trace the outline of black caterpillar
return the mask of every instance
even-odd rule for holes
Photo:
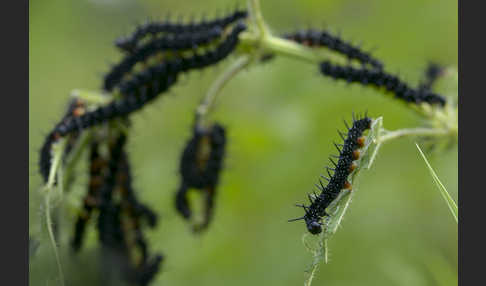
[[[381,70],[361,68],[359,69],[349,66],[342,66],[325,61],[320,64],[320,70],[322,74],[329,76],[335,79],[343,79],[350,83],[355,82],[364,85],[370,85],[379,88],[384,88],[389,92],[394,93],[396,97],[407,102],[418,104],[422,103],[437,104],[444,106],[447,101],[442,96],[423,89],[414,89],[394,75],[389,74]]]
[[[187,192],[191,188],[204,192],[206,196],[205,207],[205,216],[204,221],[201,225],[196,227],[196,230],[203,230],[209,223],[212,213],[215,193],[223,163],[226,141],[225,130],[220,124],[215,124],[208,128],[201,128],[196,125],[193,130],[193,136],[187,143],[182,154],[181,158],[179,171],[182,179],[180,187],[177,192],[175,198],[175,204],[178,211],[185,219],[189,219],[192,214],[187,196]]]
[[[133,52],[141,39],[147,35],[155,35],[159,33],[171,33],[175,34],[186,33],[196,33],[216,27],[222,29],[239,20],[246,18],[248,14],[246,10],[235,10],[234,12],[224,17],[215,19],[210,21],[202,21],[198,23],[193,22],[189,23],[176,23],[168,21],[160,22],[149,22],[136,27],[135,31],[130,35],[116,40],[115,45],[122,50],[128,52]]]
[[[131,79],[121,83],[119,87],[121,93],[127,95],[126,97],[90,112],[87,112],[75,119],[71,118],[64,120],[55,127],[54,134],[64,136],[76,130],[88,128],[118,117],[123,117],[141,108],[146,104],[154,99],[158,95],[168,90],[175,82],[179,73],[188,71],[194,69],[200,69],[215,64],[228,56],[234,49],[238,42],[238,34],[247,28],[242,22],[239,22],[232,31],[225,41],[220,44],[214,49],[207,52],[201,55],[197,54],[188,58],[177,58],[166,61],[142,71]]]
[[[309,206],[299,205],[305,209],[305,216],[288,221],[304,220],[308,230],[311,234],[319,234],[322,230],[321,218],[327,215],[325,210],[334,199],[336,199],[342,189],[351,189],[351,186],[347,179],[350,174],[357,167],[354,161],[360,158],[360,152],[358,149],[364,146],[365,140],[362,136],[364,131],[371,128],[372,120],[365,115],[362,119],[355,119],[353,115],[353,123],[350,129],[345,121],[347,129],[347,138],[340,131],[339,134],[345,142],[340,150],[338,145],[334,143],[339,152],[339,156],[335,156],[338,160],[337,164],[331,157],[330,159],[335,169],[327,167],[327,172],[330,178],[324,176],[320,176],[329,182],[325,187],[319,179],[319,185],[315,185],[322,192],[314,197],[308,196],[311,204]],[[334,172],[331,176],[330,170]]]
[[[85,197],[83,203],[83,208],[76,221],[75,226],[74,237],[71,244],[72,248],[76,253],[81,248],[83,241],[86,225],[90,218],[93,210],[98,208],[100,188],[102,187],[103,181],[103,171],[107,163],[105,159],[100,156],[99,149],[99,144],[96,142],[92,142],[90,149],[90,158],[89,171],[90,175],[88,185],[88,192]]]
[[[99,239],[102,245],[107,254],[107,258],[112,257],[117,261],[108,261],[119,266],[118,270],[127,281],[142,286],[147,285],[153,278],[160,268],[160,264],[163,258],[161,255],[156,255],[150,259],[147,250],[147,245],[141,229],[141,218],[145,218],[151,227],[156,225],[156,216],[149,208],[138,202],[131,185],[131,177],[128,159],[124,149],[126,139],[125,135],[120,134],[110,148],[110,157],[106,174],[104,178],[103,185],[100,191],[98,226]],[[140,254],[140,258],[135,260],[134,253],[134,249]],[[119,198],[115,199],[114,192],[116,189],[119,193]]]
[[[161,51],[166,50],[175,51],[191,49],[195,49],[199,46],[207,44],[216,39],[221,38],[223,31],[220,27],[217,26],[210,29],[196,32],[176,34],[172,34],[159,38],[157,38],[141,46],[134,49],[132,53],[126,55],[122,61],[111,69],[111,71],[105,76],[103,88],[107,91],[111,91],[121,80],[124,75],[132,70],[133,66],[138,63],[144,61],[151,56]]]
[[[328,48],[344,55],[351,59],[357,60],[363,64],[368,64],[374,68],[381,70],[383,66],[382,62],[372,56],[367,52],[363,51],[358,47],[355,46],[350,43],[344,41],[337,36],[335,36],[326,31],[320,31],[313,29],[306,30],[302,30],[292,33],[287,33],[283,35],[283,38],[291,40],[307,46],[313,47],[320,46]]]

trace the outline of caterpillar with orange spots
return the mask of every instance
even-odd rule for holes
[[[312,234],[318,234],[322,232],[322,217],[328,215],[325,210],[333,200],[337,198],[342,189],[351,189],[352,187],[348,180],[348,176],[354,171],[357,165],[353,162],[360,158],[360,148],[364,147],[365,142],[365,138],[362,133],[371,128],[372,119],[365,115],[363,118],[355,119],[353,114],[353,123],[351,127],[347,125],[346,121],[344,122],[347,128],[347,136],[339,132],[344,142],[340,149],[338,144],[334,143],[339,152],[339,156],[335,156],[338,160],[337,164],[331,157],[330,160],[335,168],[326,167],[329,177],[320,176],[329,182],[325,187],[320,179],[319,184],[315,186],[322,192],[318,195],[316,193],[315,197],[308,196],[311,204],[309,206],[299,205],[297,206],[304,208],[305,212],[304,216],[299,218],[288,220],[290,221],[304,220],[308,231]],[[334,172],[331,176],[330,170]]]
[[[115,45],[121,50],[130,53],[140,45],[141,40],[147,36],[155,37],[157,34],[164,33],[178,34],[185,33],[197,33],[217,27],[221,29],[225,29],[228,26],[240,20],[247,18],[248,14],[246,10],[238,10],[238,9],[223,17],[213,19],[209,21],[204,20],[199,22],[181,23],[172,22],[168,20],[163,21],[149,22],[136,27],[135,31],[130,35],[117,39]]]

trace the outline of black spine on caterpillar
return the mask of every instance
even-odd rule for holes
[[[115,45],[122,50],[131,53],[136,49],[140,40],[147,35],[155,35],[159,33],[171,33],[175,34],[186,33],[194,33],[199,32],[217,27],[223,29],[239,20],[246,18],[248,14],[245,10],[237,10],[229,15],[209,21],[204,21],[197,23],[189,23],[185,24],[181,23],[174,23],[169,21],[159,22],[149,22],[137,27],[134,32],[130,35],[116,40]]]
[[[110,91],[120,82],[124,75],[130,72],[136,63],[143,62],[148,58],[156,53],[164,50],[177,51],[182,50],[195,49],[199,46],[207,44],[216,39],[221,38],[223,30],[218,25],[208,30],[205,30],[193,32],[187,32],[179,34],[170,34],[163,37],[153,39],[153,40],[141,46],[134,49],[132,53],[126,55],[120,63],[114,66],[108,74],[104,78],[104,84],[103,88],[107,91]]]
[[[205,218],[203,223],[199,226],[197,230],[201,230],[208,225],[212,214],[215,195],[220,173],[223,166],[223,162],[225,153],[226,138],[224,129],[220,124],[215,124],[207,129],[195,126],[193,132],[193,136],[187,143],[182,154],[179,170],[182,179],[180,188],[178,190],[175,197],[175,204],[178,211],[184,218],[189,219],[192,214],[187,197],[188,188],[193,188],[206,192],[205,213]]]
[[[363,64],[368,64],[374,68],[382,70],[383,66],[382,62],[372,56],[368,53],[353,45],[343,40],[337,36],[333,35],[326,31],[320,31],[313,29],[306,30],[302,30],[292,33],[287,33],[283,35],[283,38],[287,39],[312,47],[319,46],[328,48],[344,55],[351,59],[357,60]]]
[[[238,35],[247,28],[244,23],[238,22],[224,41],[215,48],[203,54],[196,54],[188,58],[177,58],[169,60],[148,68],[134,76],[132,79],[125,81],[119,84],[120,92],[126,96],[121,99],[75,118],[70,118],[57,126],[55,131],[62,137],[80,128],[86,128],[91,127],[112,119],[125,116],[139,109],[162,93],[166,91],[174,84],[179,73],[195,69],[201,69],[215,64],[227,57],[236,48],[238,41]]]
[[[322,232],[321,222],[321,218],[326,215],[325,210],[334,199],[336,199],[342,189],[352,188],[347,179],[356,166],[353,162],[359,158],[360,154],[358,149],[364,146],[365,140],[362,136],[365,131],[371,128],[372,120],[366,116],[360,119],[354,119],[353,115],[353,123],[350,129],[346,123],[347,129],[347,137],[340,132],[339,133],[344,141],[341,150],[336,143],[335,145],[339,152],[338,161],[337,163],[330,158],[335,168],[327,168],[327,172],[330,178],[321,176],[329,182],[325,187],[320,179],[319,184],[315,186],[322,192],[314,197],[308,196],[311,204],[309,206],[299,205],[305,209],[305,216],[288,221],[294,221],[303,219],[309,232],[315,234]],[[329,170],[333,171],[332,176]]]
[[[99,146],[97,142],[93,142],[90,148],[90,164],[89,168],[90,175],[88,188],[88,192],[84,200],[83,205],[83,209],[76,220],[75,227],[74,237],[71,246],[76,253],[81,248],[83,240],[86,225],[90,219],[92,211],[98,207],[97,203],[99,199],[99,195],[101,184],[103,181],[103,168],[105,164],[103,159],[99,153]]]
[[[350,66],[342,66],[334,64],[328,61],[325,61],[320,64],[320,69],[321,73],[332,78],[345,80],[350,83],[354,82],[365,86],[368,85],[374,86],[379,88],[383,87],[389,92],[393,93],[396,97],[407,102],[418,104],[422,103],[437,104],[444,106],[446,102],[445,98],[440,95],[431,92],[427,90],[416,89],[412,88],[406,83],[401,80],[396,76],[388,73],[382,70],[371,69],[362,68],[358,69]]]
[[[432,86],[443,73],[445,68],[435,63],[429,63],[425,71],[424,77],[422,81],[419,86],[420,91],[421,90],[431,90]]]

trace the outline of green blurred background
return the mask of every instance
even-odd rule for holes
[[[328,161],[327,157],[335,151],[331,141],[339,139],[336,129],[343,129],[342,118],[350,119],[352,113],[367,110],[372,117],[383,116],[387,130],[420,125],[420,118],[404,106],[370,89],[334,82],[319,75],[316,66],[282,58],[242,73],[225,88],[212,117],[227,126],[229,142],[225,169],[222,176],[214,219],[206,234],[195,236],[173,207],[173,196],[179,182],[177,172],[179,155],[189,135],[194,110],[213,80],[234,57],[217,67],[188,74],[165,96],[133,116],[133,124],[128,149],[133,165],[136,187],[142,200],[157,210],[161,217],[158,229],[146,231],[152,253],[161,252],[167,257],[162,270],[151,285],[302,285],[305,271],[312,257],[301,244],[304,223],[287,223],[287,219],[300,216],[303,211],[292,204],[303,202]],[[384,145],[372,170],[362,173],[358,181],[358,191],[341,228],[330,242],[330,264],[321,266],[313,285],[457,285],[457,227],[411,140],[404,139]],[[234,7],[235,1],[165,0],[140,1],[118,0],[44,0],[30,2],[30,66],[29,77],[30,99],[29,111],[30,161],[29,232],[40,245],[30,261],[30,285],[58,285],[54,256],[46,237],[39,191],[41,180],[37,170],[38,151],[44,136],[61,116],[73,88],[99,89],[102,76],[120,56],[113,45],[114,38],[132,31],[133,25],[149,17],[162,18],[169,12],[173,15],[211,15]],[[433,60],[445,65],[457,67],[457,1],[421,0],[396,1],[384,0],[352,0],[334,1],[312,0],[289,1],[265,0],[261,3],[265,19],[276,33],[310,26],[327,27],[354,42],[362,41],[365,49],[378,48],[372,53],[382,59],[390,72],[397,72],[411,83],[417,83],[428,61]],[[100,273],[96,234],[91,224],[89,239],[79,256],[74,257],[69,253],[67,244],[72,234],[72,223],[82,196],[87,175],[81,167],[75,188],[65,199],[60,231],[61,257],[69,285],[95,285]],[[430,157],[433,166],[453,197],[457,200],[457,148]]]

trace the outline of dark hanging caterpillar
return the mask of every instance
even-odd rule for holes
[[[156,255],[150,259],[147,250],[148,248],[141,227],[141,218],[145,218],[150,226],[155,226],[157,219],[155,213],[138,201],[132,188],[132,181],[128,158],[124,150],[126,138],[124,134],[119,134],[115,141],[110,147],[109,164],[103,182],[103,187],[100,193],[101,197],[99,204],[98,230],[101,243],[106,252],[115,256],[119,266],[118,270],[127,281],[143,286],[148,284],[153,278],[158,271],[163,257],[162,255]],[[119,196],[115,200],[114,191],[118,192]],[[139,253],[138,257],[133,255]]]
[[[107,161],[100,156],[98,143],[94,142],[91,146],[90,155],[90,163],[89,170],[90,176],[88,186],[88,191],[84,199],[83,205],[83,209],[78,216],[75,225],[74,237],[72,241],[72,248],[76,253],[81,248],[83,240],[85,228],[90,218],[93,211],[99,209],[100,199],[100,189],[104,182],[104,178],[103,174],[104,170],[107,165]],[[128,162],[126,157],[126,153],[122,151],[119,166],[120,169],[117,175],[121,181],[119,190],[121,191],[123,200],[123,205],[132,215],[137,221],[137,227],[136,231],[140,233],[140,226],[138,222],[139,218],[145,218],[150,226],[153,227],[157,224],[157,215],[145,205],[140,203],[136,197],[131,184],[131,176]],[[146,253],[145,248],[145,243],[143,240],[143,236],[141,233],[136,236],[141,238],[139,242],[145,256]]]
[[[225,130],[220,124],[215,124],[207,128],[203,128],[196,125],[193,130],[193,136],[187,143],[182,154],[180,164],[179,171],[181,175],[181,184],[175,196],[175,204],[178,211],[185,219],[189,219],[192,214],[187,196],[188,189],[192,188],[202,192],[206,195],[205,210],[205,217],[203,223],[196,227],[196,231],[204,229],[208,225],[212,215],[213,205],[220,173],[223,165],[226,141]]]
[[[248,14],[246,10],[236,10],[228,15],[221,18],[217,18],[210,21],[202,21],[198,23],[190,22],[192,23],[176,23],[168,21],[158,22],[149,22],[139,26],[135,30],[131,35],[116,40],[115,45],[120,49],[127,52],[133,52],[142,38],[148,35],[155,35],[159,33],[171,33],[175,34],[186,33],[195,33],[210,29],[217,27],[222,30],[236,21],[246,18]]]
[[[418,89],[414,89],[394,75],[387,73],[382,70],[361,68],[359,69],[349,66],[342,66],[325,61],[320,64],[320,69],[321,73],[332,78],[345,80],[350,83],[354,82],[365,86],[370,85],[379,88],[384,88],[389,92],[393,93],[398,98],[408,102],[418,104],[422,103],[437,104],[444,106],[446,102],[445,98],[440,95],[431,92],[427,90]]]
[[[383,68],[383,64],[377,59],[373,57],[367,52],[363,51],[359,48],[341,39],[340,37],[333,35],[326,31],[320,31],[313,29],[309,29],[307,30],[302,30],[292,33],[287,33],[283,35],[283,38],[291,40],[307,46],[314,47],[319,46],[328,48],[344,55],[351,59],[357,60],[363,64],[368,64],[372,67],[380,70]]]
[[[120,193],[121,199],[120,203],[125,217],[131,221],[130,225],[132,226],[135,239],[135,243],[141,254],[142,263],[146,262],[148,257],[147,250],[147,245],[141,227],[141,219],[145,219],[150,227],[155,227],[157,223],[157,215],[148,207],[138,201],[132,186],[132,181],[130,168],[126,152],[122,152],[120,160],[119,171],[117,175],[117,183],[119,187],[118,189]]]
[[[83,201],[83,208],[76,221],[75,226],[74,237],[71,244],[72,248],[76,253],[81,248],[83,240],[86,225],[90,218],[93,210],[98,208],[99,200],[99,193],[104,179],[103,176],[103,171],[107,164],[106,160],[100,156],[99,149],[99,144],[96,142],[92,142],[90,149],[90,156],[89,173],[90,175],[88,185],[88,192]]]
[[[164,37],[156,38],[149,42],[134,49],[131,53],[126,55],[120,63],[114,66],[108,74],[104,78],[104,84],[103,88],[107,91],[111,91],[121,80],[124,75],[130,72],[135,64],[144,61],[151,56],[161,51],[166,50],[175,51],[191,49],[195,49],[199,46],[207,44],[214,40],[220,38],[222,35],[223,31],[220,27],[216,26],[210,29],[194,32],[189,32],[178,34],[170,34]]]
[[[87,112],[76,118],[70,117],[58,124],[52,133],[57,136],[65,136],[76,130],[87,128],[97,125],[112,119],[125,116],[139,109],[162,93],[168,90],[175,82],[179,73],[195,69],[199,69],[213,65],[227,57],[234,49],[238,42],[238,34],[247,28],[244,23],[239,22],[228,37],[214,49],[210,50],[203,54],[196,54],[187,58],[175,58],[161,63],[155,66],[150,67],[140,72],[129,80],[120,83],[119,88],[121,93],[128,96],[92,111]]]
[[[308,196],[311,204],[308,206],[300,205],[305,211],[305,216],[288,221],[294,221],[303,219],[309,232],[313,234],[319,234],[322,230],[322,225],[321,221],[322,217],[327,215],[325,210],[334,199],[336,199],[342,189],[351,189],[351,186],[347,179],[357,166],[353,161],[359,159],[361,153],[358,149],[363,147],[365,143],[365,137],[363,137],[363,132],[371,128],[372,120],[365,115],[363,118],[355,119],[353,114],[353,123],[350,129],[345,120],[345,124],[347,129],[347,137],[340,132],[339,133],[344,142],[339,150],[339,145],[334,143],[339,153],[339,156],[335,156],[338,160],[337,164],[331,157],[330,160],[335,168],[326,167],[329,178],[320,176],[329,182],[325,187],[320,179],[319,184],[315,186],[322,192],[314,197]],[[329,170],[333,171],[332,176]]]
[[[123,248],[125,242],[120,220],[121,206],[113,201],[113,192],[116,186],[116,178],[119,167],[120,160],[126,140],[126,136],[124,134],[120,134],[111,144],[109,152],[108,166],[104,176],[103,184],[99,192],[100,197],[98,207],[99,205],[98,228],[99,240],[103,246],[116,249]]]

